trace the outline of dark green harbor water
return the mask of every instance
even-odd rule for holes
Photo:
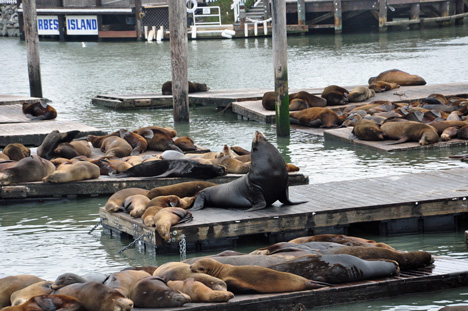
[[[174,126],[180,135],[189,135],[198,144],[219,152],[224,144],[241,146],[249,150],[254,131],[261,130],[280,151],[286,160],[299,166],[304,174],[309,175],[311,183],[317,183],[464,167],[465,163],[447,158],[453,154],[468,153],[464,148],[387,153],[337,142],[325,142],[323,138],[295,132],[287,139],[277,139],[274,126],[248,121],[238,120],[236,116],[228,114],[218,115],[214,108],[198,108],[191,111],[191,123],[174,125],[171,110],[121,111],[94,107],[90,99],[99,94],[131,94],[159,92],[162,84],[171,78],[169,42],[158,43],[136,42],[86,42],[87,47],[82,49],[81,42],[40,42],[40,51],[43,93],[58,111],[60,119],[77,121],[108,131],[124,128],[131,129],[149,125]],[[397,68],[424,77],[429,84],[443,83],[468,82],[468,26],[396,32],[335,35],[318,35],[290,37],[288,41],[288,72],[290,89],[322,87],[332,84],[343,86],[366,84],[369,77],[389,69]],[[87,232],[99,221],[98,209],[105,204],[107,197],[99,198],[20,203],[0,207],[0,276],[31,273],[50,280],[64,272],[86,273],[90,271],[112,272],[129,265],[158,265],[168,261],[179,260],[179,256],[167,256],[146,253],[141,247],[133,247],[120,254],[115,253],[132,241],[112,238],[98,229],[91,234]],[[271,38],[251,38],[236,40],[202,40],[189,42],[189,80],[206,83],[213,89],[274,88],[271,43]],[[387,237],[362,235],[407,251],[424,250],[433,254],[468,259],[468,251],[463,232]],[[468,287],[455,290],[329,308],[320,310],[436,310],[445,305],[468,302]],[[0,94],[29,95],[25,44],[16,38],[0,38]],[[241,245],[237,250],[247,252],[265,245],[258,241],[250,241],[249,245]]]

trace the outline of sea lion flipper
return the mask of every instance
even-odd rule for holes
[[[252,207],[246,210],[248,212],[259,210],[265,208],[267,206],[266,202],[263,198],[257,202],[254,203]]]
[[[408,141],[409,137],[408,136],[405,136],[401,137],[398,141],[386,144],[388,145],[392,145],[404,143]]]
[[[203,209],[205,204],[206,197],[204,193],[205,192],[200,192],[197,196],[190,211],[195,211]]]

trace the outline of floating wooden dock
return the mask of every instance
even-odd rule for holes
[[[96,128],[77,122],[69,120],[58,120],[60,119],[33,121],[25,116],[22,110],[22,102],[37,102],[39,98],[8,95],[0,95],[0,147],[4,147],[11,143],[21,143],[27,146],[39,146],[47,135],[54,130],[58,130],[62,132],[77,130],[81,131],[78,137],[89,135],[105,135],[105,132]]]
[[[423,173],[333,182],[290,187],[289,192],[292,201],[309,201],[302,204],[282,207],[278,201],[271,207],[250,213],[240,209],[206,208],[193,212],[193,221],[173,226],[171,243],[162,242],[155,229],[144,226],[140,218],[136,219],[125,213],[108,213],[101,208],[100,215],[104,227],[112,232],[127,234],[136,238],[144,235],[143,242],[151,248],[157,247],[158,252],[176,252],[179,240],[186,239],[187,251],[204,249],[223,244],[235,244],[235,240],[242,236],[257,235],[271,236],[274,242],[297,236],[324,233],[339,233],[346,234],[349,226],[372,222],[381,234],[412,233],[438,231],[455,231],[457,215],[468,213],[468,204],[466,199],[468,195],[468,168]]]
[[[468,261],[439,256],[436,256],[433,264],[425,267],[404,271],[397,276],[379,279],[336,285],[319,289],[287,293],[244,295],[237,295],[227,303],[188,303],[181,307],[149,309],[134,308],[138,311],[153,311],[157,310],[166,311],[199,311],[203,310],[228,311],[236,311],[240,310],[251,311],[296,310],[312,309],[318,307],[323,307],[393,297],[402,295],[444,290],[466,286],[468,279]]]
[[[75,198],[80,196],[89,197],[104,195],[111,195],[119,190],[132,187],[147,189],[195,180],[190,178],[159,178],[155,177],[151,178],[141,178],[135,177],[119,178],[107,176],[101,176],[97,179],[57,184],[52,183],[36,182],[32,182],[0,187],[0,204],[6,204],[11,201],[23,199],[65,198]],[[300,173],[289,173],[289,179],[292,185],[301,185],[308,184],[309,180],[308,176]],[[219,184],[229,182],[243,176],[238,174],[230,174],[205,180]]]

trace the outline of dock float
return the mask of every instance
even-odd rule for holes
[[[297,310],[312,309],[318,307],[322,307],[393,297],[402,295],[451,289],[466,286],[468,279],[468,261],[439,256],[434,256],[434,263],[425,267],[403,271],[397,276],[379,279],[335,285],[318,289],[286,293],[264,294],[237,295],[227,303],[188,303],[181,307],[149,309],[134,308],[135,311],[153,311],[157,310],[166,311],[192,311],[211,310],[236,311],[241,310],[250,311]]]
[[[144,226],[140,218],[136,219],[123,212],[108,213],[101,207],[100,216],[103,226],[113,234],[125,234],[137,238],[143,236],[142,240],[148,248],[156,248],[158,253],[177,252],[178,242],[185,239],[187,251],[201,250],[236,244],[236,239],[243,236],[258,235],[268,236],[273,243],[303,235],[309,235],[325,233],[334,233],[347,234],[350,226],[366,224],[367,228],[375,229],[384,235],[442,231],[453,231],[457,226],[457,217],[468,213],[468,204],[466,199],[468,195],[468,169],[431,171],[431,172],[304,185],[289,188],[290,199],[294,201],[308,201],[303,204],[284,206],[277,202],[272,206],[259,211],[247,212],[239,209],[207,208],[192,212],[193,221],[173,226],[171,243],[163,242],[154,228]]]
[[[101,176],[97,179],[55,184],[54,183],[34,182],[30,182],[19,184],[0,187],[0,204],[6,204],[10,201],[25,199],[64,198],[89,197],[94,197],[102,195],[111,195],[116,192],[123,189],[132,187],[148,189],[189,181],[196,180],[189,178],[177,178],[173,177],[163,178],[154,177],[150,178],[141,178],[135,177],[119,178],[107,176]],[[308,184],[309,180],[308,176],[300,173],[290,173],[289,178],[291,185],[301,185]],[[243,176],[239,174],[230,174],[206,180],[217,184],[226,183]]]

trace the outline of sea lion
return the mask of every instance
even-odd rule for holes
[[[164,264],[159,266],[153,274],[154,276],[158,276],[168,281],[173,280],[184,280],[189,278],[193,278],[207,286],[213,290],[227,291],[227,287],[226,283],[220,279],[204,273],[200,273],[194,272],[190,269],[190,264],[179,262],[168,262]]]
[[[32,156],[22,159],[13,166],[0,172],[0,185],[6,185],[26,182],[41,181],[45,177],[49,175],[55,171],[55,165],[51,162],[36,155],[32,155]]]
[[[35,296],[42,295],[47,295],[52,294],[53,290],[51,286],[53,282],[49,281],[42,281],[30,285],[24,288],[14,292],[11,294],[10,301],[12,306],[20,305],[26,302],[31,298]]]
[[[176,195],[168,195],[166,196],[159,196],[152,199],[148,202],[147,207],[153,206],[168,207],[179,207],[185,209],[189,208],[192,204],[194,200],[194,196],[181,198]]]
[[[103,284],[107,286],[118,291],[123,295],[128,298],[131,290],[132,285],[137,281],[144,278],[151,276],[148,272],[140,270],[126,270],[117,272],[110,274],[106,281]]]
[[[154,217],[154,221],[156,229],[161,238],[162,238],[166,241],[170,241],[170,230],[171,226],[180,223],[190,222],[193,218],[192,214],[186,210],[176,207],[168,207],[160,210]]]
[[[241,177],[231,182],[207,188],[199,192],[193,205],[192,210],[198,210],[204,208],[205,206],[216,207],[248,208],[248,211],[253,211],[265,208],[278,200],[286,205],[300,204],[305,202],[290,202],[288,188],[289,178],[285,162],[278,150],[269,142],[260,131],[256,131],[252,142],[251,161],[250,171]]]
[[[234,294],[228,291],[215,291],[211,289],[202,283],[194,280],[193,278],[189,278],[183,281],[168,281],[167,284],[168,287],[175,291],[179,291],[186,294],[190,297],[191,302],[226,302],[233,298]]]
[[[135,194],[137,195],[132,195],[126,198],[125,199],[122,203],[122,205],[123,209],[133,217],[137,218],[142,216],[145,211],[147,206],[150,201],[150,200],[146,195],[140,194]]]
[[[56,183],[62,183],[92,179],[97,179],[100,175],[100,168],[96,165],[90,162],[84,161],[80,161],[70,164],[63,164],[55,171],[43,178],[43,182]]]
[[[148,227],[154,227],[155,225],[154,216],[161,210],[165,208],[166,207],[158,206],[148,206],[145,210],[145,211],[141,217],[143,224]]]
[[[146,139],[142,136],[136,133],[130,131],[126,129],[120,129],[119,132],[120,137],[122,138],[130,144],[132,148],[131,155],[137,155],[144,152],[148,147],[148,143]]]
[[[147,195],[148,191],[148,190],[140,188],[128,188],[117,191],[112,195],[111,195],[105,205],[105,210],[108,212],[116,212],[122,209],[121,206],[124,200],[128,197],[132,195],[139,194]]]
[[[259,255],[255,255],[240,253],[236,253],[232,255],[227,255],[219,254],[207,256],[190,258],[185,260],[184,263],[191,264],[198,260],[202,258],[210,258],[224,264],[229,264],[235,266],[250,265],[254,265],[258,266],[267,267],[278,264],[283,263],[288,260],[282,257],[277,256]]]
[[[157,266],[131,266],[123,269],[120,271],[133,270],[140,271],[144,271],[150,274],[151,275],[153,275],[154,272],[157,268]]]
[[[305,101],[299,98],[294,99],[290,100],[289,109],[289,111],[299,111],[304,109],[309,108],[309,107]]]
[[[402,252],[396,250],[392,250],[387,248],[377,247],[353,246],[347,246],[345,247],[324,249],[320,251],[323,254],[346,254],[355,256],[364,259],[372,260],[379,259],[389,259],[397,262],[401,270],[411,269],[428,265],[432,263],[433,259],[430,253],[424,251]]]
[[[289,273],[276,271],[268,268],[250,265],[244,266],[234,266],[222,263],[210,258],[202,258],[190,265],[190,269],[194,272],[207,274],[221,279],[226,282],[229,291],[236,293],[271,293],[288,292],[319,288],[323,286],[305,278]]]
[[[105,153],[107,157],[108,156],[123,157],[129,156],[132,152],[133,149],[131,145],[124,139],[120,137],[115,136],[111,136],[104,139],[101,144],[101,151]]]
[[[274,111],[275,109],[275,92],[271,91],[267,91],[269,92],[265,92],[262,98],[262,105],[265,110]]]
[[[9,160],[18,161],[31,155],[31,152],[29,148],[20,143],[10,143],[4,148],[2,152],[7,156]]]
[[[210,187],[218,185],[215,183],[204,181],[195,180],[193,181],[178,183],[172,185],[156,187],[150,190],[146,195],[151,199],[159,196],[174,195],[178,196],[179,198],[186,197],[191,197],[196,195],[200,191],[204,189]]]
[[[329,108],[323,107],[312,107],[300,111],[294,112],[290,112],[290,119],[291,123],[309,126],[314,127],[320,127],[327,128],[336,127],[342,124],[342,122],[346,119],[346,115],[338,116],[337,113]]]
[[[226,170],[223,166],[203,164],[193,160],[188,160],[184,159],[180,160],[167,160],[163,159],[161,160],[144,162],[134,166],[115,176],[120,178],[129,177],[186,177],[203,179],[207,179],[216,177],[226,175]]]
[[[299,99],[305,102],[307,107],[305,108],[316,107],[325,107],[327,103],[327,102],[324,98],[317,96],[316,96],[305,91],[300,91],[295,93],[289,94],[290,106],[292,101],[296,99]]]
[[[190,137],[186,136],[183,136],[179,137],[174,140],[174,144],[178,147],[183,151],[193,151],[197,150],[197,148],[193,141]]]
[[[2,160],[4,161],[0,161],[0,172],[4,172],[3,171],[8,169],[14,166],[18,163],[18,161],[8,160]]]
[[[276,271],[286,272],[298,275],[308,279],[333,284],[346,283],[392,276],[399,273],[399,266],[397,262],[392,260],[366,260],[350,255],[342,254],[340,255],[312,255],[304,256],[278,264],[276,264],[268,267]]]
[[[250,155],[251,153],[251,152],[239,146],[231,146],[230,149],[240,156],[245,155]]]
[[[42,99],[41,98],[40,102],[30,103],[24,102],[22,105],[22,110],[25,115],[32,120],[51,120],[56,118],[57,116],[57,112],[52,106],[48,105],[46,101]]]
[[[73,297],[64,295],[39,295],[31,298],[27,301],[20,305],[12,306],[1,309],[3,311],[38,311],[42,310],[47,311],[57,310],[64,311],[85,311],[84,307],[79,300]]]
[[[318,242],[332,242],[342,244],[348,246],[356,246],[377,247],[381,247],[389,249],[394,250],[394,248],[387,244],[374,241],[375,240],[370,240],[357,237],[344,235],[340,234],[318,234],[320,235],[307,236],[296,238],[289,241],[289,243],[301,244],[315,241]]]
[[[359,139],[364,140],[371,141],[384,140],[384,134],[380,127],[375,121],[371,120],[363,119],[359,119],[355,124],[351,133],[356,137]]]
[[[155,276],[144,278],[135,282],[130,291],[129,297],[134,303],[136,308],[160,308],[179,307],[190,301],[190,296],[176,290],[173,290],[167,286],[166,281],[159,277]]]
[[[203,92],[207,92],[210,88],[206,85],[207,84],[188,81],[188,93]],[[172,81],[166,81],[162,86],[162,94],[165,95],[172,95]]]
[[[250,169],[250,162],[245,163],[230,156],[223,156],[225,157],[214,159],[211,162],[211,163],[224,166],[227,170],[228,175],[229,174],[247,174]]]
[[[436,121],[429,124],[436,129],[439,135],[442,134],[445,129],[449,127],[458,127],[460,128],[466,125],[468,125],[468,122],[466,121]]]
[[[10,296],[15,292],[28,286],[38,282],[46,281],[34,275],[15,275],[13,276],[8,276],[0,279],[0,308],[2,308],[10,305]]]
[[[115,131],[115,132],[105,135],[98,136],[94,135],[88,135],[87,138],[88,141],[91,142],[92,146],[96,148],[101,148],[102,142],[107,138],[112,136],[119,137],[120,137],[120,133],[119,131]]]
[[[447,141],[457,136],[457,135],[459,128],[460,127],[449,127],[445,129],[444,130],[440,136],[441,140],[443,141]]]
[[[374,90],[364,86],[358,86],[351,90],[347,97],[350,103],[351,102],[361,102],[366,100],[376,95]]]
[[[45,137],[41,144],[37,149],[37,155],[45,159],[49,160],[53,158],[57,157],[54,152],[54,151],[60,143],[72,141],[79,133],[81,131],[75,130],[62,133],[61,134],[58,130],[54,130]]]
[[[403,143],[408,141],[413,142],[417,142],[421,145],[433,144],[439,141],[439,135],[434,127],[424,124],[418,122],[410,121],[406,121],[404,122],[386,122],[382,124],[381,128],[384,133],[385,137],[389,139],[398,140],[394,144]]]
[[[413,75],[403,71],[396,69],[391,69],[393,70],[388,70],[381,73],[378,76],[369,78],[368,84],[371,84],[375,81],[382,81],[390,83],[395,83],[401,86],[418,85],[425,85],[426,81],[421,77],[417,75]]]
[[[373,82],[369,84],[369,89],[373,90],[377,93],[385,92],[390,90],[395,89],[400,87],[400,85],[396,83],[391,83],[383,81],[373,81]]]
[[[12,161],[14,160],[10,160],[10,159],[7,155],[2,152],[0,152],[0,160],[1,162],[6,161]],[[14,162],[16,162],[15,160]]]
[[[75,157],[83,155],[83,156],[90,157],[92,152],[90,144],[86,141],[80,140],[75,140],[75,141],[60,143],[54,150],[54,152],[55,156],[64,158],[71,159]]]
[[[325,99],[311,94],[305,91],[301,91],[289,94],[289,111],[300,110],[312,107],[325,107],[327,103]],[[275,92],[271,91],[267,91],[269,92],[265,92],[262,98],[262,105],[266,110],[273,111],[275,110]]]
[[[329,85],[322,91],[321,95],[325,100],[326,98],[327,106],[344,105],[349,103],[349,101],[347,97],[349,93],[350,92],[346,89],[342,87],[335,85]]]
[[[84,283],[74,283],[61,288],[55,292],[55,294],[72,296],[78,299],[87,310],[102,311],[107,311],[111,310],[116,311],[130,311],[133,307],[133,301],[127,298],[118,291],[98,282],[88,282]]]
[[[95,281],[96,282],[103,283],[107,278],[109,276],[101,273],[92,272],[94,273],[89,273],[82,276],[79,275],[74,273],[64,273],[58,276],[50,287],[54,290],[57,290],[68,285],[76,283],[83,283]]]
[[[468,139],[468,125],[466,125],[462,127],[458,130],[457,134],[457,138],[464,139]]]
[[[111,157],[106,157],[106,156],[95,160],[89,161],[94,164],[95,164],[100,168],[101,174],[102,175],[112,175],[121,173],[130,168],[134,166],[133,165],[123,158]]]

